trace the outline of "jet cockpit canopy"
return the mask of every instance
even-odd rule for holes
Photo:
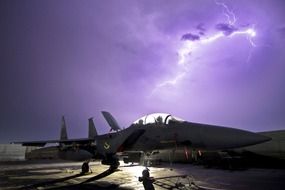
[[[177,117],[172,116],[171,114],[165,113],[153,113],[144,116],[140,118],[134,122],[132,123],[135,124],[145,125],[150,124],[163,124],[167,125],[171,122],[181,122],[185,121]]]

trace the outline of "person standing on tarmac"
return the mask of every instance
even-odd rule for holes
[[[142,176],[143,177],[139,177],[139,181],[142,182],[143,182],[144,189],[147,190],[155,190],[154,185],[153,187],[153,182],[156,180],[152,177],[150,177],[150,174],[148,169],[147,167],[144,171],[143,169]]]

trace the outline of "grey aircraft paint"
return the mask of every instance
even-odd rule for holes
[[[90,152],[93,156],[102,155],[102,164],[118,166],[118,159],[116,155],[118,152],[131,151],[139,151],[150,152],[159,149],[171,149],[179,146],[182,147],[186,147],[197,148],[207,150],[222,150],[232,148],[237,148],[261,143],[270,140],[271,138],[251,132],[243,130],[212,125],[188,122],[167,114],[159,113],[147,115],[139,119],[128,127],[128,128],[121,130],[115,118],[109,112],[102,112],[103,115],[112,129],[117,132],[100,135],[97,134],[92,118],[89,119],[89,138],[43,141],[17,142],[24,145],[37,146],[42,146],[48,143],[59,143],[69,147],[75,147]]]

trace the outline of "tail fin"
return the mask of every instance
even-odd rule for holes
[[[90,139],[94,139],[98,134],[93,121],[93,118],[89,118],[88,121],[89,125],[87,126],[89,127],[88,132],[88,138]]]
[[[68,140],[68,136],[67,133],[65,120],[64,116],[62,116],[61,127],[60,136],[60,140]]]
[[[111,128],[112,130],[117,131],[121,129],[118,124],[114,117],[108,112],[104,111],[102,111],[102,113],[105,119]]]

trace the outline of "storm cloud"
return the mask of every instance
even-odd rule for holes
[[[234,26],[226,23],[218,23],[220,24],[216,24],[215,28],[219,31],[222,31],[224,34],[225,35],[227,36],[232,34],[234,32],[238,30],[239,29]]]
[[[181,40],[185,40],[194,41],[200,40],[200,36],[198,35],[193,34],[189,33],[185,34],[181,37]]]
[[[194,0],[183,0],[178,2],[174,0],[118,1],[95,1],[91,0],[81,1],[50,1],[24,0],[20,1],[0,0],[0,83],[1,87],[0,100],[0,141],[5,142],[20,140],[56,139],[59,135],[61,115],[65,115],[68,126],[68,131],[71,137],[87,137],[87,119],[93,116],[99,134],[110,131],[100,112],[104,110],[110,111],[122,127],[126,127],[140,116],[154,112],[168,112],[190,121],[222,125],[255,131],[284,129],[285,119],[285,77],[284,73],[285,45],[280,39],[283,29],[277,34],[275,29],[285,25],[284,0],[258,0],[224,1],[237,18],[235,25],[229,25],[224,8],[211,0],[198,1]],[[176,82],[158,89],[152,94],[153,90],[162,83],[176,77],[183,69],[178,65],[179,57],[178,51],[191,41],[194,46],[189,59],[185,58],[186,73]],[[251,39],[257,46],[253,47],[245,36],[229,36],[246,24],[255,24],[256,36]],[[212,43],[200,43],[220,32],[224,33],[223,38]]]

